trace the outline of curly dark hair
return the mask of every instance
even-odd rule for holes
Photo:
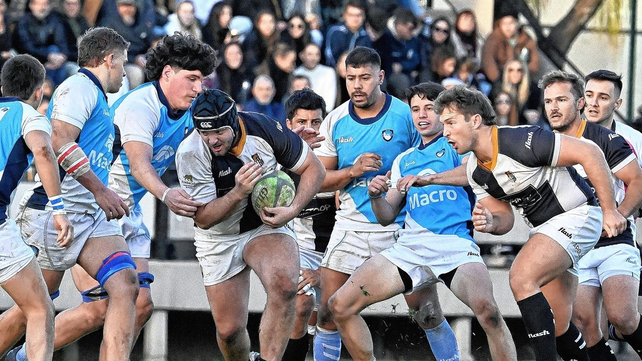
[[[191,35],[184,35],[177,32],[172,35],[167,35],[160,39],[156,46],[149,49],[146,55],[147,61],[145,67],[145,71],[148,79],[157,80],[161,77],[163,68],[167,65],[188,71],[198,70],[205,76],[211,74],[218,64],[217,58],[214,49],[210,46],[198,40]]]

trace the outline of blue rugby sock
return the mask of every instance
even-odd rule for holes
[[[435,328],[424,330],[432,351],[437,361],[446,360],[459,360],[460,356],[457,342],[453,330],[444,318],[444,321]]]
[[[16,355],[16,361],[28,361],[26,353],[26,344],[23,344],[18,351]]]
[[[338,331],[330,331],[317,327],[317,331],[314,340],[313,349],[314,357],[314,361],[337,361],[340,359],[341,349],[341,337]]]

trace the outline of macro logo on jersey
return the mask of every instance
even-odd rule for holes
[[[382,131],[382,138],[387,142],[391,141],[392,140],[394,135],[394,131],[391,129],[386,129]]]
[[[262,166],[266,163],[264,161],[258,153],[254,154],[251,157],[253,161],[261,166]]]
[[[445,201],[456,201],[458,197],[457,196],[457,192],[453,189],[449,189],[439,188],[441,189],[434,190],[430,192],[421,192],[423,193],[416,192],[408,197],[408,201],[409,209],[413,210],[418,207],[427,206],[427,205]],[[438,173],[431,169],[426,169],[419,172],[417,176],[421,176],[434,174]]]
[[[112,155],[111,150],[113,146],[114,140],[114,136],[111,134],[109,134],[103,146],[107,151],[103,152],[99,152],[95,149],[92,149],[88,155],[88,158],[92,167],[96,167],[104,169],[109,171],[111,167]]]

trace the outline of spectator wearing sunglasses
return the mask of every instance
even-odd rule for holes
[[[452,26],[449,20],[445,17],[437,17],[432,23],[430,27],[425,28],[420,36],[422,47],[421,61],[423,70],[421,75],[419,81],[424,82],[433,80],[432,73],[433,56],[437,51],[437,49],[441,49],[440,53],[455,54],[455,48],[452,42],[451,35]]]
[[[536,83],[532,81],[527,67],[525,63],[518,59],[512,59],[507,61],[502,71],[501,80],[495,83],[493,92],[497,93],[500,91],[510,94],[513,102],[513,105],[509,121],[509,125],[536,124],[541,116],[541,92]]]
[[[286,28],[281,31],[280,35],[279,42],[284,42],[290,44],[295,50],[297,54],[296,65],[299,66],[302,64],[302,60],[300,59],[300,55],[307,45],[312,42],[309,26],[306,22],[303,14],[298,12],[292,14],[288,21]]]

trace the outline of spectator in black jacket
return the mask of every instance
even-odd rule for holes
[[[69,50],[66,43],[64,26],[61,18],[59,14],[55,12],[51,12],[49,0],[30,0],[29,5],[30,12],[26,13],[18,22],[15,33],[16,37],[14,43],[18,52],[32,55],[45,65],[47,76],[51,78],[55,85],[59,84],[77,68],[67,61]]]
[[[80,0],[63,0],[62,5],[62,12],[61,16],[65,30],[65,35],[68,52],[67,56],[69,61],[77,62],[78,58],[78,54],[77,39],[89,29],[90,25],[84,16],[81,11],[82,5]]]
[[[114,29],[130,43],[128,51],[128,62],[125,66],[125,70],[131,89],[136,87],[145,81],[144,68],[146,60],[145,55],[147,51],[151,46],[153,38],[154,12],[154,3],[150,0],[106,0],[103,4],[103,16],[99,22],[99,25]]]
[[[325,51],[326,65],[333,67],[337,65],[337,60],[342,53],[347,52],[358,46],[372,47],[372,42],[366,31],[364,26],[366,21],[366,4],[361,0],[347,0],[343,12],[343,23],[331,26],[328,31],[326,37],[326,46]]]

